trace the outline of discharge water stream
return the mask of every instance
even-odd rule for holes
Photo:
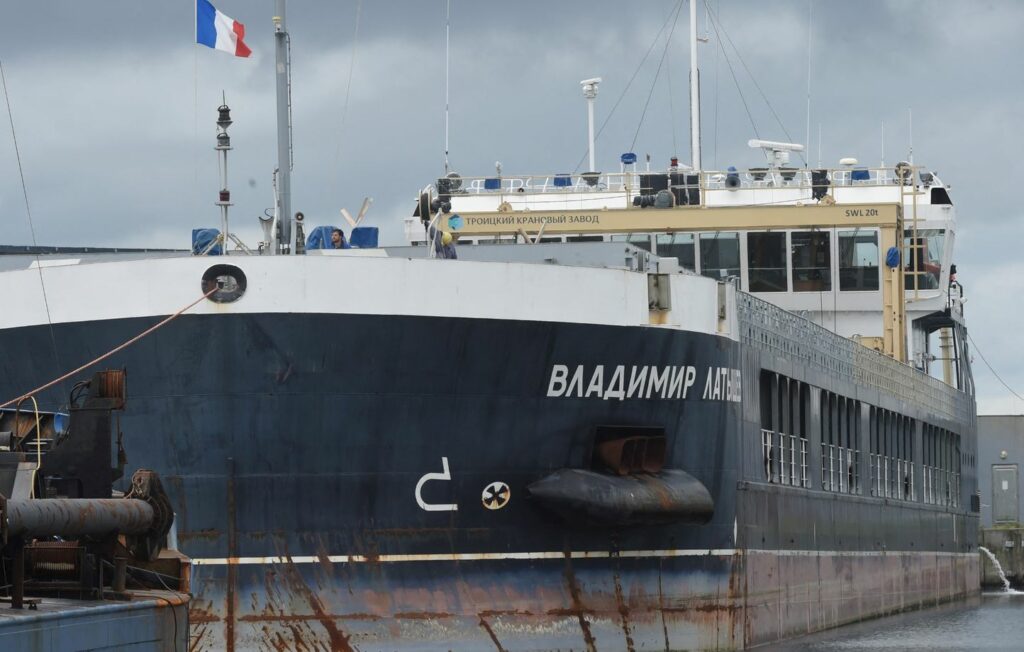
[[[1004,586],[1004,592],[1011,592],[1011,585],[1002,568],[1000,563],[994,554],[990,550],[983,546],[979,546],[979,550],[983,552],[990,560],[997,572]]]

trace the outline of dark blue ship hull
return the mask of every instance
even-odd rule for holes
[[[669,330],[568,324],[387,316],[262,314],[183,317],[107,363],[128,368],[129,403],[121,422],[131,465],[160,471],[175,502],[180,548],[195,560],[193,620],[197,640],[205,650],[284,636],[287,649],[312,640],[355,649],[399,649],[428,640],[430,615],[472,619],[472,632],[456,626],[444,639],[446,648],[477,649],[479,635],[488,635],[480,614],[540,620],[524,638],[543,648],[586,645],[589,618],[616,620],[632,601],[638,613],[656,613],[664,601],[727,598],[731,577],[736,469],[739,402],[701,397],[707,372],[737,367],[738,345],[722,337]],[[713,521],[705,525],[586,527],[567,524],[526,498],[524,487],[556,469],[592,467],[594,429],[599,426],[663,427],[668,443],[665,466],[685,470],[705,485],[715,499]],[[622,397],[605,398],[590,387],[590,396],[548,397],[554,365],[583,366],[588,385],[598,364],[610,371],[599,392],[610,388],[613,368],[692,366],[697,377],[686,398],[660,398],[666,387],[638,388],[629,398],[628,375],[622,382]],[[156,320],[133,319],[54,326],[61,366],[76,366],[139,332]],[[32,385],[55,375],[46,327],[4,331],[3,348],[40,351],[29,366],[8,358],[5,376]],[[452,479],[424,484],[421,498],[427,504],[458,505],[457,511],[427,512],[417,504],[416,485],[425,474],[441,472],[444,457]],[[491,482],[506,482],[512,495],[504,509],[485,509],[481,494]],[[571,631],[537,637],[550,619]],[[400,614],[425,631],[406,639]],[[660,624],[637,640],[666,639]],[[53,405],[63,398],[55,390],[46,396]]]
[[[978,570],[970,544],[971,517],[960,512],[758,483],[762,470],[756,379],[764,361],[758,351],[727,337],[663,328],[430,317],[282,313],[183,316],[106,363],[128,368],[129,402],[121,421],[130,466],[158,470],[175,503],[179,546],[193,561],[192,649],[473,650],[634,650],[731,649],[964,594]],[[568,521],[527,496],[527,486],[559,470],[595,468],[595,432],[611,426],[659,431],[667,438],[664,467],[686,472],[708,490],[714,514],[706,524],[669,523],[591,524]],[[58,375],[47,326],[0,331],[2,349],[37,352],[5,359],[0,390],[11,396]],[[52,328],[61,370],[88,361],[148,327],[156,318],[58,324]],[[508,502],[494,510],[492,482],[508,486]],[[915,520],[922,536],[904,536],[899,521]],[[56,388],[45,397],[52,407],[65,399]]]

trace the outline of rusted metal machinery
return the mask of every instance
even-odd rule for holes
[[[11,585],[7,598],[15,609],[34,605],[39,599],[27,598],[25,593],[95,598],[123,596],[130,579],[133,586],[187,591],[187,565],[180,555],[161,553],[173,520],[172,507],[155,472],[140,469],[132,475],[130,490],[115,498],[113,483],[122,477],[126,459],[119,430],[116,443],[116,467],[109,463],[113,446],[114,412],[125,407],[125,375],[122,370],[96,373],[90,381],[77,384],[71,394],[69,417],[19,408],[0,413],[0,560]]]

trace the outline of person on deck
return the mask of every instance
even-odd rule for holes
[[[433,242],[435,254],[437,258],[456,260],[458,256],[453,235],[447,231],[440,231],[433,226],[429,226],[429,234]]]
[[[331,248],[336,249],[349,249],[350,245],[346,240],[343,231],[336,228],[332,230],[331,237]]]

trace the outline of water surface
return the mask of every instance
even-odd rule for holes
[[[767,652],[816,652],[830,650],[845,652],[918,652],[923,650],[949,652],[984,650],[1024,651],[1024,591],[1013,594],[985,594],[981,598],[875,620],[792,640],[785,643],[758,648]]]

